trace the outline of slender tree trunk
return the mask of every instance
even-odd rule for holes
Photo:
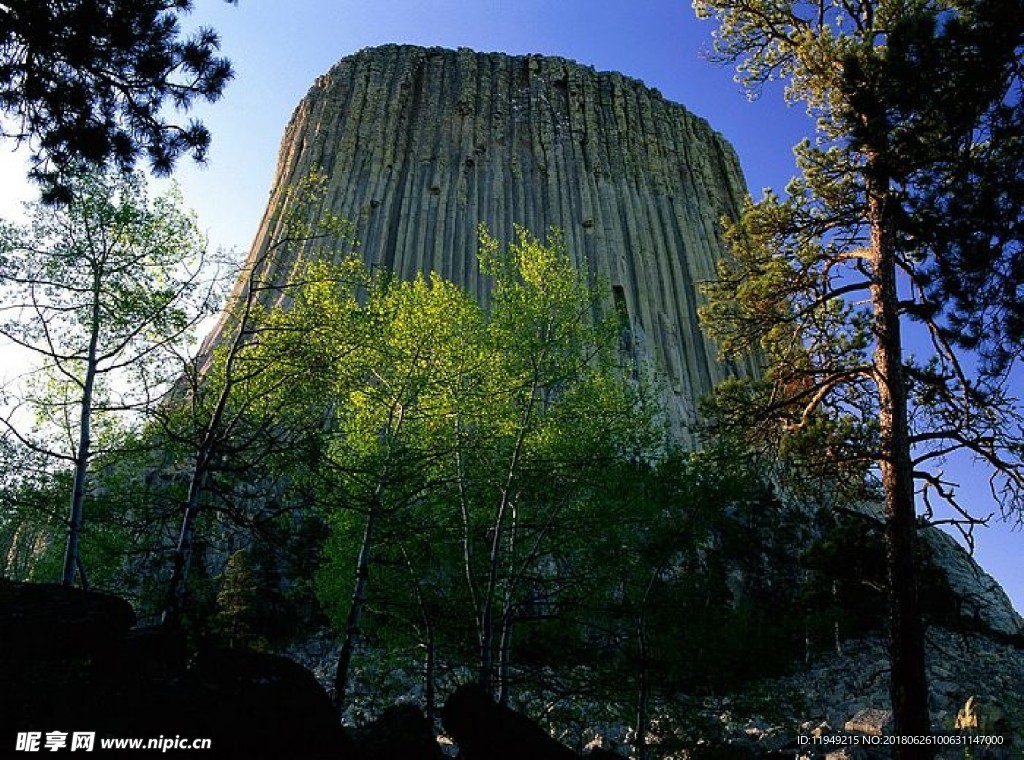
[[[637,760],[647,760],[649,753],[647,734],[650,718],[651,672],[651,655],[648,637],[648,630],[646,614],[655,585],[663,569],[659,567],[650,577],[640,602],[637,619],[637,639],[639,672],[638,679],[636,740]]]
[[[637,636],[639,664],[636,724],[636,747],[638,760],[647,760],[648,755],[647,736],[647,730],[649,721],[650,683],[650,666],[645,613],[642,610],[637,621]]]
[[[505,523],[507,510],[515,508],[511,504],[511,499],[506,488],[502,494],[494,525],[494,532],[489,557],[489,566],[488,581],[483,602],[480,637],[481,645],[481,657],[479,679],[479,685],[492,694],[495,683],[494,648],[494,635],[495,631],[494,612],[501,568],[503,538],[505,534]],[[506,621],[509,614],[511,589],[506,588],[505,598],[502,603],[502,631],[499,640],[499,668],[501,664],[500,658],[505,652],[506,643],[510,647],[511,630],[508,631],[508,641],[505,641]],[[513,470],[519,454],[513,457]],[[503,692],[505,687],[502,681],[498,686]],[[508,487],[512,484],[510,474]],[[510,530],[514,532],[515,528],[514,523]],[[510,557],[509,566],[514,565]],[[511,584],[511,578],[506,581]]]
[[[924,631],[917,589],[916,555],[917,529],[913,470],[909,432],[906,382],[902,360],[895,252],[890,238],[887,207],[888,182],[875,179],[868,186],[868,218],[871,225],[871,244],[874,257],[874,275],[871,291],[875,320],[875,367],[879,397],[880,447],[880,466],[885,499],[885,543],[889,592],[889,649],[891,664],[891,697],[894,719],[894,731],[896,735],[921,736],[930,733],[924,653]],[[928,747],[896,744],[896,758],[929,758],[934,754]]]
[[[510,695],[510,671],[512,638],[514,625],[512,601],[510,592],[506,597],[502,617],[502,624],[499,651],[499,684],[498,703],[503,706],[508,706]]]
[[[481,656],[478,684],[492,695],[495,680],[494,655],[494,609],[497,594],[505,526],[506,513],[511,507],[509,491],[519,452],[521,440],[517,443],[505,488],[502,491],[494,524],[492,540],[489,556],[488,580],[482,604],[483,608],[480,617],[481,622],[479,635]]]
[[[355,582],[346,623],[345,635],[339,655],[334,682],[334,705],[340,716],[346,705],[350,666],[354,651],[359,642],[362,617],[364,612],[369,573],[371,549],[375,534],[378,506],[375,500],[370,509],[367,519],[357,561]]]
[[[90,590],[90,585],[84,564],[82,560],[80,552],[77,561],[77,566],[80,588],[85,591]]]
[[[500,558],[501,536],[503,532],[504,515],[507,502],[503,494],[494,524],[489,563],[488,582],[482,602],[482,611],[480,617],[480,665],[478,679],[479,684],[489,694],[493,694],[494,678],[493,653],[494,615],[494,599],[497,587],[498,569]]]
[[[90,452],[90,426],[91,404],[83,396],[78,447],[77,446],[74,482],[72,492],[68,525],[68,535],[62,573],[62,586],[73,587],[80,562],[80,539],[83,523],[83,511],[87,471]],[[91,395],[91,384],[87,381],[87,394]]]
[[[334,705],[340,718],[346,705],[351,660],[361,635],[361,623],[364,611],[373,543],[376,539],[376,526],[383,504],[385,488],[390,476],[393,445],[403,427],[406,410],[400,398],[394,398],[389,414],[386,438],[387,454],[372,495],[357,561],[355,582],[346,622],[345,635],[340,652],[334,680]]]
[[[499,648],[499,690],[498,701],[500,705],[507,707],[510,695],[511,679],[510,674],[512,639],[514,624],[514,600],[518,575],[516,569],[518,562],[517,540],[519,535],[519,515],[517,505],[514,500],[511,504],[510,524],[507,533],[508,544],[507,551],[507,577],[505,583],[501,623],[501,632]]]
[[[100,275],[94,271],[89,345],[86,362],[86,373],[79,405],[80,409],[79,434],[75,460],[75,469],[68,525],[68,535],[62,573],[62,586],[72,587],[79,569],[82,565],[80,554],[80,539],[84,516],[84,502],[91,446],[91,419],[98,360],[97,356],[100,326]],[[85,576],[83,572],[82,581],[85,586]]]
[[[436,716],[436,688],[435,684],[436,662],[436,652],[435,627],[420,584],[420,578],[416,576],[416,571],[403,546],[402,551],[410,577],[410,581],[414,586],[422,623],[424,655],[424,703],[425,715],[429,723],[433,726]]]
[[[424,649],[424,691],[425,713],[427,720],[433,725],[436,714],[436,689],[435,685],[436,657],[435,627],[420,583],[420,579],[404,545],[400,545],[406,568],[409,574],[409,581],[413,586],[422,624],[422,632],[417,631],[424,640],[422,644]]]
[[[436,716],[436,690],[435,686],[436,660],[436,648],[433,627],[428,625],[425,648],[424,674],[425,700],[425,716],[432,726]]]
[[[488,580],[482,604],[480,632],[480,644],[481,658],[478,682],[489,693],[493,693],[494,677],[493,652],[494,624],[494,607],[500,569],[506,512],[510,509],[514,510],[512,488],[519,466],[526,435],[532,417],[539,380],[535,374],[532,383],[511,455],[500,497],[495,519],[489,558]]]
[[[833,621],[833,639],[835,654],[840,657],[843,655],[840,633],[840,624],[838,614]],[[831,584],[832,604],[834,609],[838,610],[839,606],[838,597],[837,584],[834,579]]]
[[[459,497],[459,501],[462,524],[462,534],[463,570],[475,620],[478,640],[478,646],[482,647],[482,641],[481,636],[483,628],[481,617],[481,612],[476,585],[474,581],[471,523],[469,504],[465,488],[465,482],[466,478],[462,458],[462,444],[463,438],[460,418],[456,414],[455,423],[455,476]]]
[[[182,613],[185,607],[187,583],[193,551],[195,527],[201,508],[201,498],[205,485],[207,467],[204,461],[198,461],[189,484],[185,510],[179,535],[179,540],[173,557],[172,574],[169,583],[160,623],[170,629],[180,626]]]
[[[223,432],[224,420],[235,385],[234,369],[235,363],[251,332],[249,323],[255,291],[254,287],[255,269],[246,279],[244,308],[239,326],[234,336],[225,361],[224,382],[196,449],[196,462],[189,484],[185,511],[173,560],[172,576],[169,584],[161,623],[172,628],[179,624],[185,603],[188,576],[190,571],[194,542],[195,526],[202,508],[202,497],[212,470],[212,466]],[[193,395],[198,394],[201,372],[197,370]]]

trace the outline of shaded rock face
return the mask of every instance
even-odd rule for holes
[[[919,531],[920,547],[929,567],[942,579],[944,588],[934,589],[928,594],[929,577],[920,577],[926,610],[945,624],[953,627],[981,632],[1022,645],[1024,641],[1024,621],[999,583],[982,568],[970,553],[951,536],[932,525]],[[880,503],[863,502],[847,508],[862,515],[875,526],[870,542],[879,548],[882,544],[881,533],[883,509]],[[929,609],[928,601],[934,606],[937,602],[943,609]],[[879,606],[883,605],[883,597],[879,597]],[[884,576],[880,575],[878,580],[884,583]]]
[[[123,638],[135,622],[135,614],[130,605],[119,597],[96,593],[89,594],[54,584],[15,584],[0,577],[0,673],[6,673],[15,668],[30,668],[33,660],[57,653],[68,661],[92,657],[110,647],[109,643]]]
[[[478,224],[484,223],[501,243],[511,240],[516,223],[542,237],[551,226],[560,228],[573,261],[607,287],[607,307],[617,309],[623,321],[623,350],[662,382],[663,405],[675,439],[686,441],[685,422],[692,418],[696,401],[727,375],[756,371],[754,366],[723,366],[697,326],[698,284],[711,278],[723,248],[719,219],[735,213],[746,189],[732,148],[703,121],[639,82],[615,73],[600,73],[565,59],[393,45],[368,49],[344,59],[318,80],[297,108],[283,138],[271,199],[249,259],[257,262],[280,235],[287,188],[317,167],[329,176],[329,189],[318,214],[332,212],[354,223],[361,253],[367,262],[393,269],[402,279],[435,271],[486,301],[488,288],[477,267]],[[282,282],[308,251],[274,252],[275,279]]]
[[[933,562],[943,574],[959,605],[959,617],[966,624],[972,624],[981,630],[1022,641],[1024,637],[1024,619],[1016,612],[1009,598],[998,582],[982,569],[970,554],[966,551],[950,536],[934,527],[921,532],[922,539],[928,550]]]

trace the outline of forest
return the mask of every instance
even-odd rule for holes
[[[203,160],[211,136],[198,120],[183,127],[165,120],[165,100],[183,113],[197,100],[216,101],[234,76],[214,30],[183,34],[177,20],[191,2],[85,0],[75,3],[10,3],[0,8],[2,137],[28,147],[39,197],[25,222],[0,222],[0,337],[35,364],[4,390],[0,420],[0,628],[10,640],[0,664],[27,688],[39,674],[19,663],[18,647],[39,647],[18,594],[100,592],[127,602],[139,629],[186,653],[181,672],[226,653],[292,657],[318,676],[334,726],[365,730],[396,704],[412,704],[433,730],[468,684],[500,709],[526,714],[564,745],[647,757],[733,756],[741,729],[723,710],[773,725],[821,714],[778,679],[874,640],[884,641],[892,736],[931,737],[977,732],[1021,741],[1024,693],[995,694],[996,709],[970,724],[971,705],[937,719],[931,632],[938,629],[999,643],[1002,675],[1019,671],[1024,630],[1003,630],[979,612],[955,579],[934,526],[953,526],[968,540],[991,517],[963,499],[946,463],[963,457],[988,479],[993,510],[1012,522],[1024,514],[1024,412],[1018,397],[1024,326],[1022,19],[1020,0],[906,4],[698,0],[695,14],[718,24],[712,57],[732,65],[752,93],[776,80],[817,119],[816,135],[794,149],[800,174],[781,196],[770,190],[720,220],[724,248],[714,279],[700,284],[700,324],[725,361],[756,363],[758,376],[732,376],[699,401],[685,443],[668,428],[664,383],[629,351],[643,337],[614,284],[581,266],[561,230],[513,227],[505,240],[481,223],[474,244],[486,299],[433,271],[408,279],[363,257],[358,222],[327,211],[332,178],[317,166],[289,183],[272,214],[271,236],[245,260],[210,252],[197,220],[178,191],[152,192],[145,173],[169,175],[181,155]],[[62,645],[52,655],[73,668],[38,681],[75,695],[108,666]],[[0,707],[28,729],[38,703],[8,695]],[[932,740],[896,743],[895,757],[934,757]],[[965,681],[942,698],[962,705],[975,687]],[[783,731],[789,743],[818,729],[810,723]],[[130,702],[117,677],[101,688]],[[460,757],[492,757],[466,744]]]

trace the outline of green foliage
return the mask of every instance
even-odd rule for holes
[[[142,620],[154,614],[156,585],[164,547],[161,542],[170,525],[174,488],[155,477],[162,459],[145,440],[123,433],[111,450],[92,457],[89,487],[82,506],[87,517],[82,529],[81,554],[90,587],[124,596],[131,602]],[[31,460],[22,449],[17,460],[8,463],[4,485],[0,492],[0,535],[4,536],[0,574],[15,580],[49,582],[60,577],[67,531],[67,500],[73,484],[73,472],[65,468],[56,468],[42,456]]]
[[[237,550],[230,555],[225,568],[219,593],[217,595],[217,610],[216,623],[221,635],[228,646],[234,648],[257,648],[261,643],[259,633],[260,597],[255,573],[246,550]]]
[[[60,576],[61,569],[67,495],[71,484],[67,471],[53,473],[45,468],[45,463],[37,460],[24,451],[5,446],[2,465],[3,479],[0,489],[0,534],[3,538],[0,548],[0,575],[13,580],[49,582]],[[40,466],[40,470],[34,471],[33,465]]]
[[[322,517],[329,531],[316,581],[317,593],[334,624],[407,663],[427,652],[449,666],[478,662],[489,640],[493,673],[504,691],[519,686],[543,693],[572,713],[571,700],[591,699],[631,721],[641,670],[654,694],[718,691],[783,668],[802,650],[805,620],[799,613],[779,620],[778,610],[792,608],[801,594],[800,568],[784,556],[807,528],[790,523],[759,478],[757,461],[741,446],[718,446],[701,453],[668,455],[657,447],[658,436],[638,390],[620,378],[613,316],[606,322],[595,292],[569,264],[556,237],[543,244],[522,231],[506,250],[484,234],[480,261],[493,284],[486,309],[437,275],[403,283],[352,260],[308,266],[288,309],[268,313],[256,350],[275,359],[261,379],[268,404],[282,411],[285,428],[306,430],[306,457],[288,478]],[[363,665],[352,666],[356,701]],[[730,573],[742,578],[738,587],[725,582]],[[641,630],[646,652],[637,654]]]
[[[561,581],[545,569],[559,566],[559,548],[594,506],[599,473],[608,463],[651,454],[655,438],[635,393],[617,373],[613,330],[603,321],[594,322],[600,308],[595,292],[570,264],[557,235],[544,244],[521,230],[506,250],[484,232],[481,238],[481,270],[494,281],[487,310],[456,286],[435,275],[401,283],[352,261],[308,267],[289,310],[271,314],[261,347],[293,381],[280,387],[279,404],[323,431],[308,473],[331,530],[317,587],[328,610],[339,623],[365,607],[371,630],[397,644],[433,646],[435,637],[461,658],[472,655],[473,639],[490,640],[496,663],[499,633],[529,619],[527,611],[537,596],[557,596]],[[368,555],[369,592],[352,588],[353,570]]]
[[[801,606],[845,568],[826,563],[808,573],[790,554],[808,530],[782,509],[760,479],[758,460],[742,445],[723,443],[700,452],[663,451],[640,389],[621,379],[615,327],[599,317],[606,307],[561,250],[557,236],[542,244],[523,231],[506,250],[485,235],[481,259],[494,284],[487,309],[437,275],[402,283],[353,259],[309,265],[296,275],[289,309],[264,309],[254,297],[248,317],[228,324],[250,338],[233,347],[223,342],[206,361],[205,380],[160,408],[159,421],[96,464],[96,488],[83,545],[94,576],[129,590],[145,616],[161,608],[163,587],[149,588],[139,578],[162,578],[193,473],[196,433],[208,429],[218,399],[226,404],[197,524],[187,621],[193,635],[211,635],[233,646],[271,646],[315,614],[301,597],[314,591],[336,627],[347,629],[355,603],[363,606],[358,635],[381,654],[372,661],[355,656],[349,705],[370,710],[409,687],[394,671],[404,666],[444,688],[479,666],[489,605],[493,672],[503,689],[532,695],[561,729],[595,715],[633,726],[641,687],[667,717],[660,728],[696,732],[701,711],[675,694],[717,694],[783,669],[803,651],[805,627],[819,618]],[[353,592],[363,549],[368,550],[368,583],[358,602]]]
[[[318,440],[288,422],[298,418],[287,409],[302,400],[279,390],[291,382],[290,368],[283,365],[270,372],[278,357],[260,348],[265,339],[273,344],[275,334],[289,330],[269,322],[268,309],[280,299],[287,297],[293,284],[288,273],[278,271],[290,246],[314,252],[326,239],[347,238],[351,227],[330,213],[311,223],[311,209],[322,200],[327,187],[324,173],[314,170],[287,190],[281,204],[282,210],[270,223],[273,232],[263,248],[246,259],[228,307],[209,342],[196,356],[179,358],[180,374],[174,399],[150,415],[165,442],[171,466],[183,468],[187,485],[162,618],[166,625],[176,625],[185,607],[194,547],[205,538],[198,530],[217,526],[218,539],[240,524],[265,529],[287,521],[279,501],[286,469],[298,467],[310,453],[304,442]],[[220,508],[207,517],[214,497]],[[290,330],[289,339],[302,338]]]
[[[10,388],[0,429],[11,444],[50,464],[33,463],[37,477],[43,469],[71,468],[74,475],[67,495],[70,503],[63,581],[69,585],[82,569],[79,541],[83,526],[84,503],[91,499],[90,479],[94,460],[116,452],[145,412],[158,404],[175,379],[174,350],[193,341],[193,327],[217,305],[204,269],[205,241],[175,191],[150,201],[140,177],[82,173],[67,179],[72,200],[61,208],[36,204],[26,227],[0,226],[0,280],[5,288],[0,296],[0,335],[35,357],[36,366]],[[97,539],[106,542],[108,535],[97,532]]]
[[[0,231],[0,272],[5,286],[2,329],[6,338],[46,359],[57,384],[83,386],[90,338],[95,334],[97,358],[103,370],[122,373],[127,387],[108,390],[111,405],[125,405],[173,378],[174,367],[161,367],[167,344],[188,341],[197,317],[212,314],[218,305],[204,280],[205,242],[192,214],[184,210],[177,189],[151,200],[140,176],[123,177],[101,173],[76,175],[73,180],[74,201],[60,210],[40,204],[33,205],[27,226],[4,225]],[[61,416],[59,411],[40,404],[43,416]]]

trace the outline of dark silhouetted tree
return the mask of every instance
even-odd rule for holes
[[[66,170],[84,162],[91,166],[110,164],[127,172],[143,156],[156,174],[168,174],[181,154],[190,153],[198,161],[204,160],[210,141],[209,131],[196,119],[183,126],[165,119],[165,103],[178,112],[187,111],[196,99],[216,101],[233,74],[229,61],[218,55],[219,39],[213,29],[201,28],[188,37],[182,36],[178,17],[191,11],[192,0],[11,0],[0,4],[0,129],[0,135],[28,144],[33,152],[30,177],[42,185],[45,200],[67,201]]]

